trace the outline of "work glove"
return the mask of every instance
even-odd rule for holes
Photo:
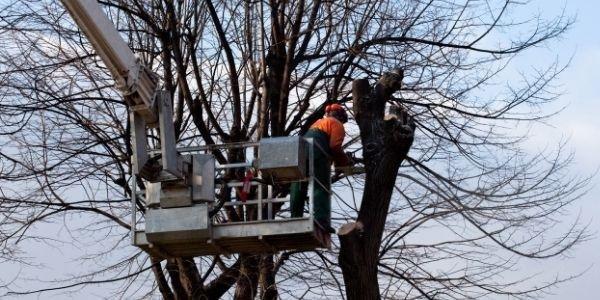
[[[347,165],[349,166],[345,166],[337,168],[339,171],[343,172],[346,176],[350,176],[354,174],[352,165]]]

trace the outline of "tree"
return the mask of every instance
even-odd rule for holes
[[[350,177],[337,176],[338,205],[334,216],[341,227],[339,241],[332,251],[299,252],[169,259],[165,263],[152,259],[128,246],[131,152],[127,111],[104,65],[57,1],[7,1],[0,10],[1,126],[0,210],[3,218],[0,228],[3,260],[25,260],[19,251],[20,241],[30,239],[52,244],[52,236],[37,235],[36,226],[80,216],[89,220],[82,229],[64,222],[77,238],[93,233],[115,243],[92,251],[107,264],[53,288],[58,289],[107,281],[125,282],[117,292],[140,296],[157,289],[166,299],[201,298],[217,299],[228,293],[236,298],[346,297],[352,299],[404,298],[448,299],[508,294],[520,299],[533,296],[563,279],[538,286],[535,281],[507,280],[501,276],[512,269],[518,257],[540,259],[560,255],[587,237],[577,220],[569,231],[556,234],[552,228],[561,221],[554,218],[583,193],[588,178],[568,177],[569,156],[524,153],[521,143],[527,134],[509,130],[525,123],[548,119],[541,108],[559,98],[552,84],[563,69],[557,62],[499,88],[498,80],[514,57],[560,36],[573,23],[569,17],[523,20],[510,16],[527,4],[513,1],[460,2],[434,1],[182,1],[100,1],[134,51],[158,73],[174,101],[174,120],[179,146],[205,145],[303,133],[332,100],[346,105],[354,114],[347,148],[364,158],[365,173]],[[239,152],[214,152],[220,162],[240,160]],[[144,288],[143,276],[153,273],[152,289]],[[17,291],[8,286],[8,294],[34,293],[40,290]],[[121,258],[117,261],[106,259],[106,252]],[[141,198],[137,209],[145,210]]]

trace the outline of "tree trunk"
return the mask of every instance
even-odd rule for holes
[[[152,270],[155,276],[158,287],[164,300],[175,300],[175,296],[171,290],[169,286],[166,278],[164,275],[161,264],[160,265],[160,260],[155,258],[151,258],[152,264]]]
[[[180,281],[190,299],[200,299],[205,298],[204,291],[201,278],[198,270],[196,266],[193,258],[177,258],[176,260],[179,271]]]
[[[377,273],[378,255],[389,206],[399,167],[402,161],[406,156],[412,144],[415,126],[413,121],[403,109],[397,106],[392,107],[389,115],[384,116],[385,104],[392,94],[400,88],[403,75],[401,69],[394,72],[384,74],[376,85],[372,88],[366,79],[354,80],[353,85],[353,97],[355,117],[360,129],[366,175],[365,187],[357,221],[343,226],[339,231],[340,245],[339,263],[342,269],[346,289],[347,299],[380,299]]]
[[[241,261],[242,260],[238,259],[235,264],[228,268],[224,269],[220,276],[215,279],[205,287],[207,298],[209,300],[215,300],[219,299],[235,284],[237,280],[240,275],[240,269]]]
[[[277,288],[275,282],[275,276],[274,269],[273,254],[263,255],[260,264],[260,279],[259,279],[261,294],[260,299],[265,300],[274,300],[278,299],[278,293]]]
[[[239,300],[251,300],[255,298],[257,293],[258,283],[258,268],[260,259],[260,255],[256,255],[240,254],[242,263],[240,270],[240,273],[238,278],[237,283],[234,299]]]
[[[339,262],[343,272],[344,284],[345,282],[347,299],[379,299],[379,289],[377,279],[377,259],[372,258],[362,245],[364,232],[362,222],[344,224],[339,232],[340,244]]]
[[[171,282],[172,289],[174,293],[175,299],[180,300],[189,298],[183,286],[180,280],[180,275],[179,277],[180,272],[176,260],[177,259],[169,258],[166,264],[166,269],[169,275]]]

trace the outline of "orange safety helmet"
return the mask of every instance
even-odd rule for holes
[[[326,106],[325,111],[327,116],[332,116],[334,117],[343,123],[347,122],[348,118],[347,114],[345,110],[340,104],[334,103]]]

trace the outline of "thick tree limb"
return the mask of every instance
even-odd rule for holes
[[[153,258],[152,259],[152,270],[155,276],[158,288],[163,298],[164,299],[169,300],[173,300],[176,298],[175,297],[168,284],[161,267],[160,260]]]
[[[236,282],[238,278],[240,273],[239,269],[241,264],[241,260],[239,258],[234,264],[223,271],[218,277],[208,284],[205,288],[205,292],[208,299],[220,299]]]

